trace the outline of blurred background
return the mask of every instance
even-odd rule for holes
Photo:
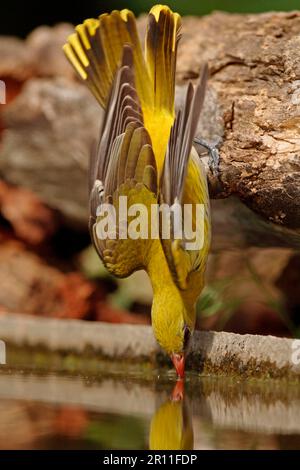
[[[137,15],[149,10],[154,2],[150,0],[112,0],[108,2],[104,2],[99,0],[84,0],[86,1],[74,0],[71,4],[66,1],[59,4],[55,3],[48,3],[46,9],[44,4],[29,0],[26,2],[20,2],[16,0],[12,0],[2,5],[1,9],[0,28],[0,34],[11,34],[24,37],[34,28],[42,24],[51,25],[60,22],[70,22],[74,24],[80,23],[83,18],[95,17],[101,13],[116,9],[129,8]],[[231,12],[259,12],[276,10],[287,11],[296,10],[299,6],[298,0],[246,0],[242,2],[237,0],[204,0],[200,1],[188,0],[169,0],[168,5],[182,15],[200,15],[207,14],[215,10],[219,10]]]
[[[148,11],[154,2],[130,0],[105,2],[98,0],[74,0],[70,2],[39,2],[10,0],[2,3],[0,18],[0,79],[6,83],[6,103],[0,105],[0,314],[10,312],[46,317],[117,323],[149,324],[152,298],[151,288],[146,275],[142,271],[125,280],[113,279],[103,267],[91,244],[87,226],[87,175],[88,157],[92,140],[98,133],[101,111],[87,90],[77,81],[60,48],[73,27],[84,19],[115,9],[130,8],[138,15]],[[150,415],[154,412],[157,400],[153,398],[153,407],[145,418],[126,414],[106,414],[97,385],[85,378],[85,388],[71,377],[70,382],[55,378],[42,388],[39,380],[28,377],[21,370],[20,377],[0,375],[1,404],[0,409],[0,448],[133,448],[146,448]],[[250,247],[246,249],[215,250],[210,255],[207,272],[207,284],[198,302],[197,328],[293,337],[300,337],[300,255],[288,249]],[[270,407],[270,395],[263,388],[268,414],[264,415],[258,407],[258,394],[253,392],[253,403],[250,407],[238,385],[242,405],[235,401],[232,390],[224,404],[225,415],[230,416],[228,409],[233,405],[233,417],[246,416],[247,431],[240,432],[234,421],[231,432],[226,428],[221,414],[219,427],[210,423],[223,407],[213,385],[212,410],[202,403],[198,407],[206,417],[195,422],[198,435],[195,448],[285,448],[299,446],[298,428],[288,437],[278,431],[263,433],[276,414],[276,407]],[[204,15],[216,10],[232,12],[258,12],[274,10],[290,11],[300,7],[297,0],[201,0],[170,1],[168,5],[183,15]],[[281,422],[290,426],[291,417],[297,422],[296,408],[284,408],[288,405],[295,406],[289,396],[278,401]],[[139,396],[143,405],[149,403],[148,395],[137,387],[135,392],[127,391],[134,409]],[[62,390],[62,403],[54,406],[43,402],[55,390]],[[247,420],[262,416],[263,427],[253,431]],[[114,381],[106,386],[109,403],[115,395],[116,385]],[[84,406],[76,405],[76,399],[86,397]],[[197,383],[197,394],[206,394]],[[114,400],[123,406],[125,397]],[[75,405],[70,406],[70,397],[74,398]],[[244,411],[245,402],[250,418]]]
[[[93,136],[97,135],[101,113],[88,91],[78,83],[61,50],[61,46],[72,29],[72,25],[111,9],[131,8],[137,15],[148,10],[154,2],[129,0],[105,2],[93,0],[43,4],[11,0],[1,6],[0,29],[0,78],[5,81],[7,103],[0,106],[0,312],[13,312],[62,318],[74,318],[96,321],[149,323],[152,297],[151,288],[145,273],[136,273],[130,279],[116,280],[109,276],[91,247],[87,226],[87,200],[86,177],[89,148]],[[299,292],[300,272],[300,256],[287,249],[266,249],[251,248],[241,251],[233,250],[211,253],[207,274],[207,284],[199,301],[197,327],[246,333],[272,334],[296,337],[300,335],[300,296]],[[294,10],[299,4],[295,1],[196,1],[168,1],[169,5],[184,15],[203,15],[217,9],[231,12],[256,12],[272,10]]]

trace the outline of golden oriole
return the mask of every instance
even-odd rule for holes
[[[209,200],[206,177],[199,157],[192,144],[204,98],[207,70],[204,66],[196,89],[189,82],[184,103],[175,114],[174,105],[176,58],[181,25],[180,16],[164,5],[156,5],[150,10],[145,40],[145,51],[142,50],[133,13],[127,9],[100,15],[98,19],[87,19],[77,27],[64,46],[64,52],[79,76],[86,84],[105,111],[100,140],[97,149],[90,162],[90,230],[93,243],[100,257],[109,271],[119,277],[126,277],[136,270],[145,268],[153,286],[152,324],[157,341],[170,355],[179,376],[184,375],[186,353],[190,337],[195,325],[195,304],[204,284],[204,274],[210,242],[210,221]],[[183,207],[188,204],[193,208],[201,204],[204,208],[202,225],[203,243],[198,249],[188,249],[184,235],[175,238],[175,221],[171,221],[170,238],[161,236],[136,239],[120,236],[124,221],[117,224],[115,237],[101,238],[97,230],[97,224],[102,217],[100,210],[104,203],[110,203],[119,214],[121,196],[126,196],[128,205],[141,204],[150,210],[152,204],[168,204],[171,208],[175,203]],[[196,215],[192,210],[192,225],[195,229]]]

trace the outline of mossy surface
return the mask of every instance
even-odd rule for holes
[[[209,359],[197,354],[193,354],[188,360],[187,366],[192,370],[198,371],[201,375],[226,376],[232,376],[238,378],[249,379],[253,378],[260,379],[272,379],[296,382],[296,383],[300,383],[300,374],[298,374],[292,370],[291,366],[287,366],[279,368],[276,364],[270,361],[258,361],[252,357],[250,357],[246,364],[242,364],[240,360],[235,356],[227,353],[219,362],[218,364],[214,363]]]
[[[176,377],[168,358],[162,354],[152,357],[141,357],[134,359],[125,358],[113,360],[96,351],[86,350],[81,354],[73,351],[50,351],[41,346],[33,348],[27,346],[19,347],[12,345],[7,345],[7,365],[3,366],[0,370],[18,370],[31,371],[37,373],[45,373],[52,372],[64,374],[77,374],[93,377],[129,377],[148,381],[152,381],[159,376]],[[227,354],[218,365],[196,354],[187,360],[187,375],[191,377],[217,377],[237,381],[268,381],[295,384],[300,385],[300,376],[296,375],[288,366],[280,369],[273,363],[266,361],[257,362],[251,357],[246,365],[242,365],[238,359]]]

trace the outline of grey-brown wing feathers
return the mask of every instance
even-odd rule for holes
[[[198,84],[195,90],[191,83],[188,86],[184,105],[179,109],[172,127],[160,183],[160,203],[166,203],[170,208],[176,203],[181,205],[186,202],[191,206],[205,202],[206,194],[206,179],[200,179],[201,174],[197,164],[201,165],[201,161],[196,161],[192,151],[192,144],[204,99],[208,71],[205,65],[202,70]],[[186,215],[182,206],[182,218],[178,220],[174,217],[170,219],[170,239],[161,238],[162,244],[170,270],[178,287],[184,290],[187,286],[187,279],[190,272],[197,269],[199,265],[198,258],[201,250],[185,251],[185,243],[184,224]],[[193,212],[189,216],[191,223],[195,222]],[[201,188],[204,184],[204,198],[202,199],[202,192]],[[207,226],[207,217],[205,217],[205,226]],[[189,177],[187,182],[188,172]]]
[[[109,99],[107,108],[104,119],[101,138],[98,151],[98,157],[94,163],[95,167],[92,173],[96,179],[104,180],[104,177],[107,173],[107,167],[109,162],[109,158],[115,138],[124,132],[129,123],[134,122],[142,127],[143,123],[143,117],[139,101],[134,84],[133,59],[132,50],[129,45],[125,45],[124,48],[121,66],[118,70],[115,77]],[[132,103],[129,108],[128,103]]]
[[[114,274],[122,277],[130,274],[134,270],[141,267],[142,263],[141,256],[141,243],[137,242],[129,246],[132,241],[118,239],[120,227],[116,226],[116,240],[98,239],[96,228],[96,223],[101,215],[101,209],[105,203],[112,203],[118,214],[119,208],[118,196],[127,195],[129,200],[133,198],[137,191],[150,191],[156,200],[157,186],[157,176],[156,165],[149,135],[143,124],[143,116],[135,87],[132,50],[130,45],[125,45],[122,62],[116,74],[111,92],[103,126],[102,133],[96,156],[92,157],[90,172],[91,178],[90,185],[92,189],[90,195],[90,230],[93,242],[99,255],[103,260],[109,270]]]
[[[191,151],[193,139],[195,135],[196,130],[205,95],[206,84],[208,72],[207,64],[202,69],[199,81],[195,90],[190,82],[188,86],[184,106],[178,112],[171,130],[161,181],[161,197],[164,203],[171,205],[177,200],[181,202],[184,186],[184,182],[187,170],[187,166]]]

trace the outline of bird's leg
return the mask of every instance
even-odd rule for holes
[[[202,139],[197,137],[194,138],[194,143],[195,143],[201,146],[208,151],[209,156],[208,163],[209,167],[211,171],[214,176],[218,177],[219,173],[219,152],[217,147],[222,139],[218,139],[218,141],[214,143],[209,143]]]

